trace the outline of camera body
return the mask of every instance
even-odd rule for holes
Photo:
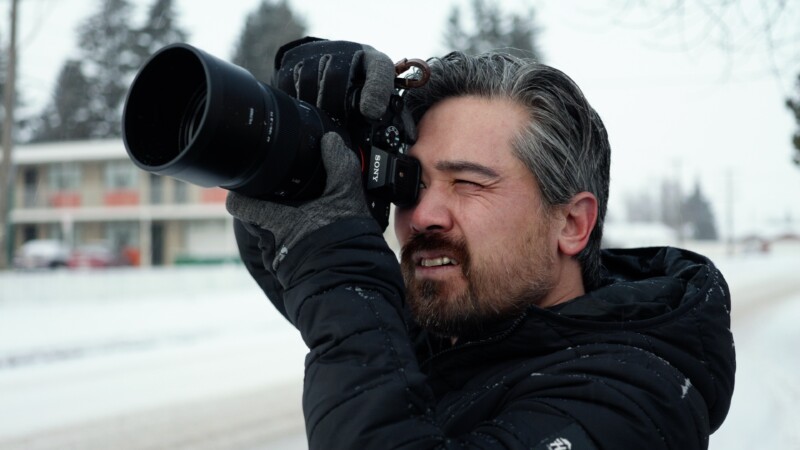
[[[417,160],[406,155],[407,150],[412,142],[401,118],[403,103],[402,97],[397,93],[392,95],[386,114],[378,121],[371,121],[361,117],[353,121],[348,134],[354,149],[358,152],[361,163],[362,177],[367,203],[372,215],[384,228],[387,226],[391,202],[401,207],[416,204],[420,183],[421,169]]]
[[[129,156],[138,167],[149,172],[172,177],[204,187],[220,187],[253,197],[289,204],[299,204],[322,195],[326,178],[320,155],[321,135],[331,131],[339,133],[361,160],[362,178],[368,205],[372,215],[384,229],[388,224],[390,204],[409,205],[417,201],[420,171],[418,162],[404,153],[413,142],[402,121],[403,107],[402,90],[396,88],[383,117],[371,121],[357,112],[361,88],[351,82],[341,94],[345,100],[340,114],[329,114],[311,104],[257,80],[245,69],[217,58],[187,44],[173,44],[163,48],[150,57],[137,74],[128,93],[123,115],[123,140]]]

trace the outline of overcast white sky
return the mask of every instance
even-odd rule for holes
[[[774,227],[790,215],[800,229],[800,169],[791,164],[791,135],[796,125],[784,104],[787,95],[798,93],[792,82],[800,68],[797,62],[778,77],[770,76],[768,54],[758,37],[749,32],[736,46],[745,50],[726,54],[712,45],[695,45],[698,30],[659,29],[658,23],[639,20],[618,9],[622,1],[584,2],[501,0],[505,9],[519,11],[528,4],[534,4],[546,61],[574,78],[605,122],[612,143],[612,175],[610,217],[624,218],[623,200],[628,192],[656,192],[663,177],[679,175],[687,192],[698,179],[711,200],[723,236],[729,232],[727,217],[732,210],[735,234]],[[467,5],[470,0],[338,1],[288,0],[293,9],[306,20],[309,35],[367,43],[395,58],[437,56],[443,52],[442,31],[451,4]],[[53,82],[65,58],[76,54],[75,30],[80,21],[95,11],[99,0],[20,0],[20,85],[28,103],[40,109],[51,93]],[[190,32],[189,42],[224,59],[229,58],[247,13],[255,9],[261,0],[232,0],[218,1],[178,0],[181,25]],[[0,0],[3,15],[0,24],[3,46],[7,41],[7,10],[11,0]],[[135,0],[143,14],[151,0]],[[741,0],[745,6],[762,4],[754,0]],[[682,49],[682,36],[687,37],[689,51]],[[791,50],[799,56],[800,41]]]

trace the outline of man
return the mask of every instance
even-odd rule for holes
[[[396,210],[395,230],[402,247],[402,270],[365,207],[357,160],[335,132],[324,135],[321,148],[328,181],[322,197],[293,207],[230,194],[227,208],[233,214],[243,261],[278,309],[297,327],[308,347],[303,404],[310,448],[520,448],[552,449],[707,448],[709,435],[721,425],[730,404],[735,366],[727,285],[709,260],[690,252],[669,248],[599,251],[608,193],[610,151],[604,126],[571,79],[554,68],[496,53],[474,57],[456,53],[431,62],[431,81],[407,93],[406,102],[418,127],[418,137],[410,152],[422,166],[422,185],[417,204]],[[367,75],[359,110],[367,117],[380,116],[393,75],[385,56],[361,46],[350,54]],[[321,64],[293,64],[294,94],[324,107],[320,92],[305,95],[300,87],[311,69],[324,86],[326,57]]]

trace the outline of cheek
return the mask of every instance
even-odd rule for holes
[[[503,205],[503,207],[483,212],[479,215],[472,216],[462,222],[464,232],[471,248],[480,253],[481,257],[497,260],[504,260],[506,256],[512,253],[521,251],[521,247],[533,239],[539,246],[548,246],[552,236],[544,234],[546,225],[545,218],[537,214],[533,208],[525,206],[522,202]]]
[[[461,221],[465,233],[469,233],[471,237],[479,242],[493,242],[498,243],[506,241],[513,241],[515,237],[524,232],[531,226],[531,219],[527,217],[523,219],[515,214],[509,214],[509,211],[514,211],[515,208],[519,210],[519,205],[509,206],[506,208],[494,208],[490,210],[486,210],[463,217]]]

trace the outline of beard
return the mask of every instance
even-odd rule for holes
[[[413,236],[403,248],[401,258],[401,268],[406,287],[406,294],[412,317],[425,329],[439,336],[466,338],[479,336],[493,329],[495,325],[517,316],[530,305],[538,304],[553,289],[555,278],[553,273],[554,257],[544,249],[545,238],[543,230],[538,230],[508,249],[498,249],[497,253],[479,259],[471,253],[464,239],[453,239],[438,233],[421,233]],[[440,251],[458,262],[464,283],[442,280],[422,279],[416,278],[416,264],[413,255],[421,251]]]

